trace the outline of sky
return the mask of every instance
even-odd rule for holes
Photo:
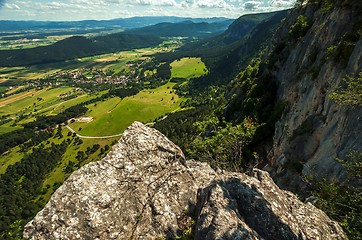
[[[293,7],[295,0],[61,0],[0,0],[0,20],[30,20],[53,21],[61,20],[61,21],[93,19],[98,20],[105,19],[124,18],[136,16],[169,16],[192,17],[220,17],[237,18],[242,15],[249,13],[266,12],[279,10]]]

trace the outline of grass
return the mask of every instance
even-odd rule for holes
[[[14,127],[10,125],[14,122],[13,121],[11,122],[10,122],[0,126],[0,135],[14,131],[18,129],[21,129],[21,127],[17,126]]]
[[[28,92],[22,93],[5,98],[0,102],[0,116],[5,115],[10,115],[10,118],[14,119],[18,119],[19,115],[26,115],[26,117],[17,123],[17,126],[10,126],[15,122],[13,121],[0,126],[0,135],[6,133],[19,129],[21,125],[30,122],[34,120],[37,115],[46,115],[44,116],[56,115],[70,107],[78,104],[92,99],[104,93],[104,91],[94,95],[82,94],[75,98],[65,101],[59,98],[59,95],[63,93],[69,92],[73,90],[70,86],[65,88],[48,88],[40,90],[32,90]],[[8,103],[5,105],[1,104]]]
[[[0,86],[0,94],[3,93],[5,93],[7,91],[7,87],[3,86]]]
[[[201,58],[182,58],[171,63],[171,78],[180,78],[189,79],[199,77],[204,75],[208,73],[208,71],[205,64],[202,62]]]
[[[89,110],[86,115],[94,118],[94,121],[89,123],[76,123],[70,124],[72,128],[82,135],[89,136],[107,136],[122,133],[133,121],[150,122],[165,114],[173,111],[179,108],[179,104],[183,100],[178,97],[172,88],[175,84],[170,82],[156,89],[144,90],[134,96],[126,98],[122,100],[119,98],[114,98],[88,106]]]
[[[6,173],[5,172],[8,166],[15,164],[15,163],[20,161],[24,156],[24,153],[19,152],[20,148],[19,146],[18,146],[3,154],[0,158],[0,174]]]
[[[15,114],[24,114],[32,112],[36,109],[40,110],[50,106],[57,103],[61,102],[59,95],[69,92],[73,90],[73,88],[68,87],[66,88],[47,88],[39,90],[32,90],[14,95],[8,97],[3,99],[0,104],[0,115]]]

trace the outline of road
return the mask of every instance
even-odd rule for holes
[[[122,136],[122,134],[118,134],[109,136],[86,136],[80,135],[73,130],[69,125],[66,125],[66,128],[73,133],[76,133],[76,136],[80,138],[87,139],[105,139],[118,137]]]

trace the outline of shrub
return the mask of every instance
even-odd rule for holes
[[[309,24],[307,19],[305,16],[301,15],[299,15],[294,25],[292,25],[289,31],[289,36],[293,39],[297,39],[304,36],[307,32],[309,28]]]

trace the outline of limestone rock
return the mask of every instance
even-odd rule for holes
[[[266,172],[254,170],[251,177],[240,173],[223,172],[219,170],[213,170],[208,164],[192,161],[186,161],[181,150],[155,129],[149,128],[140,123],[136,122],[125,131],[121,140],[103,160],[91,163],[74,172],[54,194],[43,210],[29,223],[25,227],[23,236],[27,239],[174,239],[183,232],[181,231],[191,227],[191,218],[186,215],[191,214],[196,221],[195,232],[195,239],[347,239],[339,225],[332,221],[321,211],[310,204],[303,204],[292,194],[278,188]]]

